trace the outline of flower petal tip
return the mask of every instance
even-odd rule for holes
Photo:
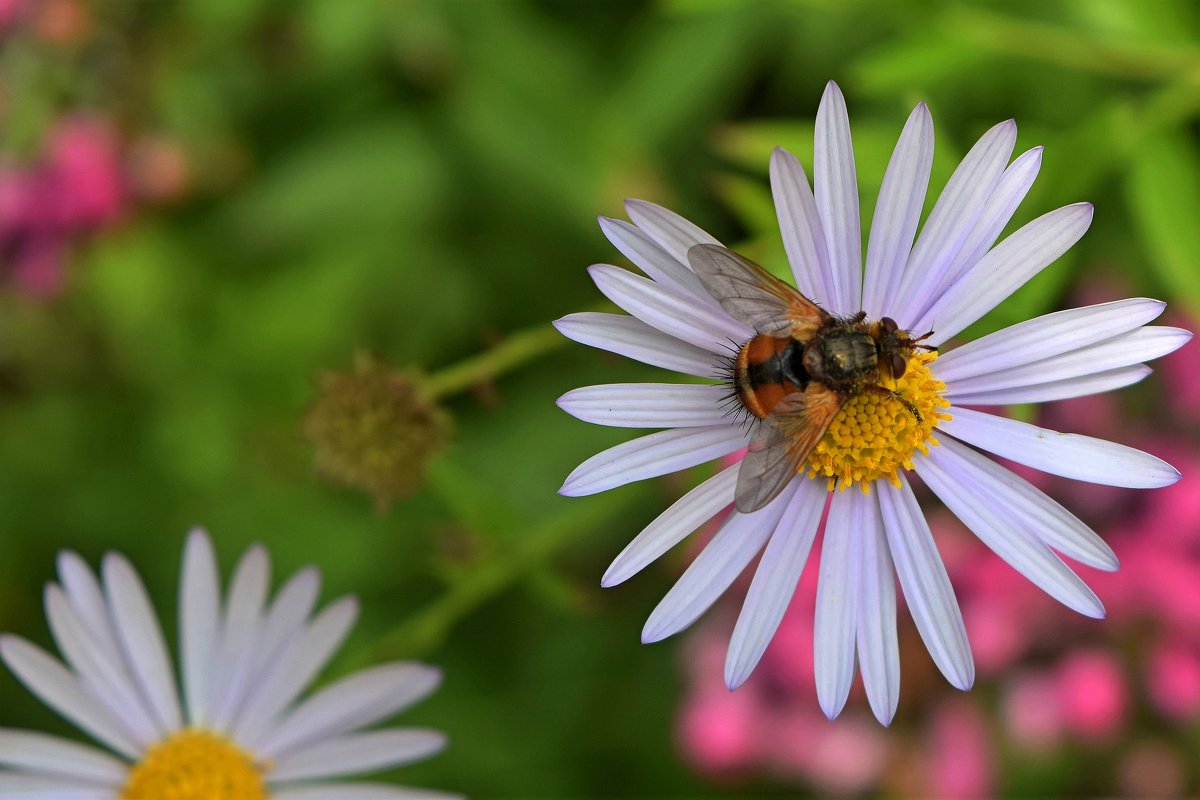
[[[617,563],[613,563],[606,571],[601,578],[600,583],[601,588],[612,588],[622,583],[630,577]]]
[[[962,675],[958,675],[948,679],[951,685],[955,688],[961,691],[970,691],[973,687],[975,677],[973,665],[970,672]]]
[[[821,710],[830,722],[834,721],[839,716],[843,706],[840,705],[836,706],[828,706],[821,702]]]
[[[872,711],[878,722],[885,727],[889,727],[894,718],[896,708],[893,706],[885,708],[877,708],[872,705]]]
[[[749,673],[743,674],[743,671],[735,666],[726,670],[724,677],[725,684],[728,691],[733,692],[742,686],[749,677]]]
[[[651,629],[647,627],[642,629],[640,640],[642,644],[652,644],[657,642],[664,638],[657,629]]]
[[[644,200],[632,198],[626,198],[623,204],[626,211],[632,217],[634,212],[630,209],[639,210],[654,207],[654,204]]]
[[[1169,470],[1163,477],[1162,481],[1157,488],[1163,488],[1174,485],[1182,478],[1182,474],[1178,469],[1163,461],[1163,465]]]

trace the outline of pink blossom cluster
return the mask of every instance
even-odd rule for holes
[[[1200,722],[1200,456],[1195,408],[1200,407],[1200,350],[1186,347],[1161,363],[1163,397],[1154,416],[1158,431],[1170,426],[1171,439],[1149,426],[1134,445],[1162,456],[1180,468],[1185,478],[1171,487],[1143,494],[1073,482],[1013,467],[1095,527],[1120,557],[1121,571],[1109,574],[1078,567],[1108,608],[1108,620],[1090,620],[1058,605],[983,546],[949,513],[934,513],[929,519],[960,600],[977,667],[976,690],[963,696],[942,681],[920,647],[902,609],[900,613],[902,680],[899,713],[891,731],[873,721],[859,686],[842,716],[830,723],[819,710],[813,686],[813,615],[817,574],[812,558],[782,625],[753,679],[732,694],[722,680],[725,640],[733,618],[710,619],[694,634],[687,657],[688,689],[677,720],[681,750],[698,771],[716,780],[736,781],[766,773],[777,780],[805,785],[827,796],[881,791],[902,796],[985,798],[999,792],[1013,765],[1042,763],[1079,750],[1113,755],[1110,775],[1087,776],[1091,783],[1136,796],[1174,796],[1196,788],[1200,776],[1184,742]],[[1112,430],[1137,431],[1139,423],[1125,414],[1120,396],[1102,395],[1048,405],[1037,422],[1048,427],[1111,438]]]
[[[71,244],[111,224],[122,214],[126,197],[117,138],[109,123],[92,116],[73,116],[60,119],[47,136],[40,159],[32,165],[0,164],[0,262],[9,281],[29,294],[42,297],[55,295],[62,285]]]

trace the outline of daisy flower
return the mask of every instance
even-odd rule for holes
[[[876,331],[897,329],[914,347],[897,375],[879,358],[878,390],[849,393],[816,446],[761,507],[741,503],[736,462],[680,498],[634,538],[603,575],[604,587],[622,583],[740,498],[713,537],[649,617],[641,640],[655,642],[686,628],[710,607],[761,552],[726,655],[725,681],[732,690],[748,679],[780,622],[824,519],[815,618],[815,679],[820,708],[832,719],[844,706],[858,664],[873,713],[886,725],[895,714],[900,682],[896,622],[896,580],[933,661],[953,686],[966,690],[975,679],[972,656],[954,592],[906,473],[913,472],[995,553],[1058,601],[1090,617],[1104,617],[1103,605],[1059,555],[1100,570],[1117,570],[1117,557],[1097,535],[1062,506],[979,450],[1055,475],[1120,487],[1157,488],[1178,481],[1179,472],[1154,456],[1109,441],[1054,431],[975,409],[1088,395],[1133,384],[1151,372],[1144,362],[1173,352],[1192,336],[1179,328],[1146,326],[1165,309],[1160,301],[1138,298],[1051,313],[939,353],[935,351],[1071,248],[1092,222],[1092,205],[1080,202],[1047,213],[995,243],[1038,174],[1041,147],[1012,158],[1017,128],[1011,119],[988,130],[959,164],[916,236],[932,164],[933,122],[923,102],[909,116],[884,175],[863,263],[855,166],[846,106],[837,85],[829,83],[816,116],[813,190],[798,158],[779,148],[771,155],[770,180],[782,235],[797,290],[836,318]],[[713,383],[612,384],[575,389],[558,400],[563,410],[587,422],[631,428],[664,428],[593,456],[571,473],[559,492],[571,496],[587,495],[728,456],[750,445],[761,427],[726,384],[742,346],[764,331],[727,311],[728,297],[713,296],[713,276],[700,268],[722,249],[713,237],[676,214],[648,202],[632,200],[625,205],[632,223],[601,217],[604,234],[646,277],[606,264],[589,268],[601,292],[631,315],[577,312],[555,323],[564,335],[579,342]]]
[[[0,798],[40,800],[376,800],[451,797],[445,794],[375,783],[328,782],[331,778],[377,771],[427,758],[445,747],[445,737],[440,732],[411,728],[366,729],[426,697],[441,681],[437,669],[411,662],[388,663],[355,673],[308,696],[300,697],[348,634],[359,611],[354,597],[341,598],[311,617],[320,587],[320,574],[312,567],[296,573],[269,603],[270,559],[262,546],[254,546],[241,558],[222,604],[214,552],[208,534],[197,529],[187,539],[180,592],[180,695],[161,629],[141,580],[125,557],[107,554],[98,579],[76,553],[63,552],[58,560],[59,583],[49,583],[45,592],[46,617],[65,664],[21,637],[0,635],[0,657],[32,693],[112,752],[38,732],[0,728]]]

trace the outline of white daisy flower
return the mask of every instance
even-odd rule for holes
[[[58,561],[60,583],[47,584],[45,602],[50,629],[66,664],[21,637],[0,635],[0,656],[27,689],[112,752],[37,732],[0,728],[0,798],[30,800],[373,800],[451,797],[443,793],[375,783],[328,782],[333,778],[377,771],[428,758],[445,747],[443,733],[415,728],[367,729],[429,695],[440,683],[440,671],[415,662],[394,662],[356,672],[304,698],[300,696],[345,639],[359,613],[355,598],[342,598],[311,617],[320,588],[320,575],[313,567],[299,571],[269,603],[270,562],[265,548],[254,545],[240,560],[223,604],[212,543],[206,533],[196,529],[186,543],[180,592],[180,695],[163,634],[143,584],[129,562],[117,553],[105,556],[99,580],[78,555],[64,551]]]
[[[798,290],[834,317],[828,325],[854,331],[835,347],[815,347],[817,320],[797,335],[793,313],[809,302],[721,247],[711,235],[666,209],[640,200],[625,204],[632,223],[601,217],[602,231],[648,278],[607,264],[589,268],[601,292],[631,315],[575,313],[555,323],[566,337],[659,367],[721,383],[615,384],[580,388],[563,395],[558,405],[581,420],[612,426],[664,429],[599,453],[573,471],[559,492],[578,497],[687,468],[751,447],[750,456],[692,489],[643,530],[614,561],[601,581],[608,588],[632,576],[737,500],[737,507],[650,616],[641,637],[656,642],[689,626],[762,554],[732,635],[724,675],[731,690],[746,680],[771,639],[796,587],[828,500],[815,618],[815,676],[820,706],[831,719],[842,710],[859,664],[870,706],[884,725],[895,715],[900,680],[896,625],[896,577],[930,655],[951,684],[965,690],[973,684],[974,665],[955,595],[905,473],[911,470],[1000,557],[1057,600],[1090,617],[1105,616],[1099,599],[1058,556],[1104,570],[1118,569],[1113,551],[1081,521],[1025,480],[976,451],[980,449],[1048,473],[1108,485],[1149,489],[1173,484],[1180,473],[1156,457],[1115,443],[1050,430],[969,408],[1065,399],[1127,386],[1150,373],[1144,362],[1172,352],[1192,337],[1185,329],[1146,326],[1165,309],[1160,301],[1138,298],[1047,314],[939,354],[935,351],[1073,246],[1091,224],[1092,206],[1084,202],[1050,211],[994,244],[1037,176],[1041,147],[1012,159],[1017,128],[1011,119],[988,130],[957,167],[917,237],[934,148],[931,116],[922,102],[909,117],[884,175],[863,265],[856,174],[845,102],[835,83],[828,84],[816,117],[814,191],[798,158],[778,148],[770,161],[771,184],[785,247]],[[868,386],[835,387],[815,377],[848,342],[872,350],[853,354],[852,362],[874,367]],[[811,392],[831,409],[811,450],[801,441],[814,419]],[[780,438],[805,455],[780,474],[762,453],[788,460]]]

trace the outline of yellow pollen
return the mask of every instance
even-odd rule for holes
[[[921,416],[920,423],[899,399],[880,392],[866,391],[853,395],[834,418],[821,440],[809,455],[807,469],[809,478],[827,478],[830,492],[836,487],[841,490],[857,483],[868,494],[871,482],[883,477],[899,487],[898,469],[913,470],[911,458],[914,451],[928,454],[928,446],[939,444],[932,434],[938,420],[950,420],[950,415],[941,410],[951,405],[942,395],[946,386],[932,374],[927,365],[937,358],[935,352],[914,354],[909,360],[905,374],[898,380],[881,380],[880,385],[894,391],[913,404]]]
[[[257,765],[250,755],[222,736],[200,729],[185,729],[148,748],[141,761],[133,766],[118,800],[268,800],[262,766]]]

